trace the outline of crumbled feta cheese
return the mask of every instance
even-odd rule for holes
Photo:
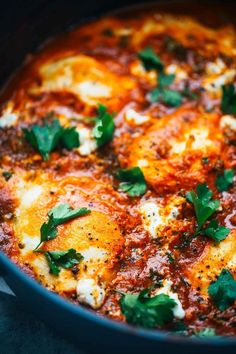
[[[5,128],[13,126],[16,122],[18,118],[18,116],[17,114],[13,112],[11,103],[10,105],[9,103],[8,105],[4,111],[3,112],[2,116],[0,118],[0,128]]]
[[[96,247],[90,246],[92,247],[86,248],[88,249],[83,250],[80,252],[83,256],[84,257],[84,261],[98,260],[106,258],[107,254],[107,252],[103,249]]]
[[[111,88],[97,81],[93,81],[87,80],[77,84],[77,91],[80,95],[82,100],[86,102],[90,103],[91,99],[94,101],[93,99],[105,98],[110,97],[111,92]]]
[[[87,128],[81,128],[76,130],[79,132],[80,145],[78,149],[80,155],[85,156],[89,155],[94,151],[96,150],[97,146],[96,141],[92,136],[92,131]]]
[[[39,185],[35,185],[30,188],[22,195],[21,202],[22,206],[26,207],[30,207],[38,198],[43,191],[43,187]]]
[[[221,74],[224,69],[226,68],[225,64],[221,58],[217,58],[215,62],[208,62],[206,65],[206,72],[208,75]]]
[[[146,122],[150,119],[150,117],[146,115],[142,115],[137,112],[133,109],[128,109],[125,113],[125,117],[128,122],[131,122],[137,125],[140,125]]]
[[[234,69],[227,69],[227,68],[224,62],[219,58],[217,58],[215,62],[211,62],[207,63],[206,68],[206,76],[203,82],[203,87],[209,92],[218,96],[220,95],[222,90],[222,86],[228,83],[232,82],[236,74],[236,70]]]
[[[20,249],[20,253],[23,255],[28,254],[26,253],[30,252],[36,248],[40,241],[40,237],[38,235],[34,236],[33,237],[29,235],[24,233],[25,234],[22,234],[21,242],[23,245],[24,246]]]
[[[143,167],[147,167],[149,165],[148,160],[144,159],[139,159],[141,160],[138,160],[137,166],[141,168]]]
[[[90,306],[94,309],[97,309],[102,306],[103,303],[105,298],[105,290],[95,282],[95,280],[91,278],[83,278],[85,279],[80,279],[77,284],[76,292],[77,292],[78,301],[85,304]]]
[[[233,116],[229,115],[226,115],[222,116],[222,117],[220,121],[220,125],[221,129],[229,128],[230,129],[233,131],[236,131],[236,120]]]
[[[169,74],[173,74],[175,75],[175,79],[178,81],[184,80],[188,78],[188,76],[187,72],[177,65],[176,64],[172,64],[166,67],[166,73]]]
[[[225,72],[225,73],[217,77],[212,80],[209,80],[209,82],[205,83],[204,87],[207,91],[212,92],[219,92],[217,91],[221,90],[222,86],[228,83],[232,82],[236,74],[236,70],[234,69],[230,69],[226,71]]]
[[[164,280],[164,286],[156,291],[155,294],[156,295],[163,294],[167,295],[177,303],[173,309],[173,311],[174,317],[176,317],[178,319],[183,319],[185,316],[185,312],[179,299],[177,293],[175,293],[171,290],[171,286],[174,284],[169,279],[165,279],[167,280]]]
[[[156,236],[156,230],[161,224],[162,226],[164,222],[162,218],[159,213],[160,209],[158,205],[156,203],[152,202],[148,202],[141,205],[140,210],[143,220],[144,227],[150,234],[154,239]]]

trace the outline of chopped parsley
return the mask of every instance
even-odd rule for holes
[[[204,230],[204,234],[217,242],[219,242],[225,239],[228,235],[230,231],[229,229],[223,226],[219,225],[217,220],[211,220],[207,226]]]
[[[216,181],[216,186],[218,190],[218,191],[223,192],[221,191],[226,191],[232,186],[233,182],[234,174],[234,170],[232,169],[225,169],[222,175],[217,176]]]
[[[67,128],[63,128],[60,139],[62,146],[68,150],[72,150],[72,149],[80,146],[79,135],[80,134],[76,131],[76,127],[71,127]]]
[[[230,114],[236,114],[236,93],[235,89],[234,84],[229,84],[227,85],[223,85],[222,88],[222,93],[221,109],[223,113]]]
[[[186,198],[189,202],[193,204],[198,225],[197,230],[194,236],[196,236],[201,233],[213,239],[217,242],[224,240],[228,235],[230,231],[229,229],[219,225],[217,220],[211,220],[209,224],[204,228],[203,227],[206,222],[215,212],[218,208],[221,203],[217,200],[212,200],[213,193],[205,183],[197,185],[197,194],[193,191],[187,193]]]
[[[40,230],[41,238],[40,242],[36,249],[37,250],[42,243],[49,240],[56,238],[57,234],[57,226],[58,226],[68,221],[78,217],[81,216],[85,215],[91,212],[89,209],[85,208],[73,209],[67,204],[60,204],[48,211],[48,221],[43,223]]]
[[[167,252],[166,255],[168,257],[169,263],[174,263],[175,259],[172,253],[173,252]]]
[[[50,273],[57,276],[59,275],[61,268],[69,269],[80,263],[83,259],[84,257],[74,249],[70,249],[66,251],[50,251],[44,252],[48,265],[49,265]]]
[[[209,158],[207,157],[202,157],[201,162],[202,160],[202,164],[207,165],[209,164]]]
[[[95,119],[95,125],[92,132],[93,136],[96,140],[98,148],[99,147],[100,147],[108,142],[112,140],[115,128],[114,120],[114,116],[107,112],[107,107],[99,103],[98,108],[98,115]]]
[[[142,62],[142,64],[146,70],[156,70],[158,73],[158,85],[148,96],[151,102],[161,101],[169,106],[176,107],[180,106],[182,103],[182,94],[176,90],[172,90],[167,87],[171,85],[175,78],[175,75],[171,74],[164,74],[164,65],[160,58],[157,56],[151,47],[147,47],[137,54],[139,58]]]
[[[142,64],[146,70],[154,70],[161,71],[164,69],[164,65],[160,58],[155,53],[152,48],[153,47],[146,47],[146,48],[139,52],[138,55],[139,58],[142,62]]]
[[[53,151],[56,147],[61,146],[69,150],[80,146],[79,139],[79,133],[75,129],[75,127],[69,128],[63,128],[60,124],[59,119],[55,119],[49,124],[45,124],[44,126],[34,125],[29,129],[23,129],[24,137],[27,141],[35,150],[39,152],[46,162],[49,158],[49,153]]]
[[[120,169],[116,174],[116,178],[121,182],[119,186],[119,189],[125,192],[130,196],[133,197],[140,196],[144,194],[145,194],[147,187],[145,179],[142,170],[138,167],[133,167],[135,168],[125,169]]]
[[[220,204],[221,203],[217,200],[212,200],[212,197],[213,193],[205,183],[203,184],[199,184],[197,187],[197,194],[193,191],[191,191],[186,194],[186,198],[189,202],[193,204],[198,224],[198,230],[200,230],[209,217],[217,210]]]
[[[235,300],[236,300],[236,282],[233,277],[231,273],[227,270],[223,269],[220,274],[217,280],[211,284],[208,288],[208,292],[209,294],[212,298],[215,305],[219,310],[223,311],[233,305]]]
[[[3,170],[2,175],[5,179],[7,181],[12,177],[13,173],[9,171],[4,171]]]
[[[157,326],[161,327],[167,323],[173,320],[173,309],[176,305],[176,302],[171,298],[168,295],[162,294],[152,297],[149,296],[149,289],[145,289],[136,295],[132,294],[122,294],[120,301],[121,310],[126,318],[127,322],[135,325],[142,326],[148,328],[152,328]]]

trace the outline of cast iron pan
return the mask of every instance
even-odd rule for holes
[[[127,354],[170,353],[181,354],[222,353],[226,350],[232,353],[236,350],[236,339],[219,337],[205,339],[187,338],[170,335],[168,333],[131,327],[125,324],[115,322],[97,315],[93,312],[82,307],[73,305],[47,290],[26,275],[8,259],[5,255],[0,253],[0,272],[20,300],[22,306],[32,312],[57,331],[77,344],[79,348],[84,348],[86,352],[107,354],[120,353]],[[27,54],[35,51],[45,40],[63,32],[72,26],[107,12],[127,5],[140,3],[141,1],[88,0],[84,1],[74,0],[33,0],[10,0],[0,3],[1,20],[0,25],[0,82],[2,86],[10,75],[20,65]],[[191,2],[191,11],[195,13],[206,14],[206,21],[214,21],[214,14],[218,11],[220,15],[220,21],[225,21],[229,18],[235,17],[236,9],[235,5],[225,4],[230,2],[224,1],[224,11],[219,6],[220,1],[215,1],[210,5],[205,2],[199,5],[197,1],[189,1],[179,5],[175,2],[165,1],[169,9],[184,12],[188,9]],[[207,16],[207,11],[212,11],[212,16]]]

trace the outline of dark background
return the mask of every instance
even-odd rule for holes
[[[0,0],[0,84],[3,84],[9,76],[23,61],[27,53],[34,51],[43,42],[48,38],[61,33],[73,24],[80,23],[82,18],[90,18],[99,15],[116,7],[128,6],[137,3],[145,3],[145,0],[138,1],[132,0],[48,0]],[[43,353],[50,354],[88,354],[88,351],[81,351],[55,334],[39,321],[32,315],[28,314],[15,297],[6,294],[0,293],[0,354],[39,354]],[[236,4],[236,0],[227,1],[213,0],[212,12],[219,3],[231,3]],[[185,2],[196,4],[202,2],[207,9],[207,1],[191,0]],[[236,11],[232,11],[231,15],[236,18]],[[127,354],[124,347],[123,354]],[[165,0],[165,4],[169,1]]]

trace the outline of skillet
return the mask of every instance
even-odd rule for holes
[[[70,304],[55,294],[51,293],[19,270],[5,255],[0,254],[0,268],[1,274],[18,297],[23,305],[55,329],[87,350],[98,353],[114,353],[122,351],[126,353],[150,353],[158,350],[162,353],[187,353],[219,353],[226,349],[234,351],[236,347],[236,339],[216,338],[202,339],[178,337],[162,332],[134,328],[125,324],[117,323],[105,318],[100,317],[87,309]],[[5,15],[0,25],[0,79],[3,84],[9,76],[19,65],[27,54],[31,52],[47,39],[56,35],[76,24],[100,15],[105,12],[127,5],[127,1],[112,1],[106,0],[97,2],[89,0],[85,2],[56,0],[49,2],[42,0],[31,2],[26,0],[21,8],[16,0],[12,0],[0,5],[0,9]],[[187,5],[167,1],[172,10],[180,10],[187,9]],[[215,12],[219,2],[215,0],[214,7]],[[129,1],[128,4],[135,4],[140,1]],[[226,20],[222,14],[221,21]],[[202,8],[209,5],[205,4]],[[191,10],[194,11],[194,5]]]

